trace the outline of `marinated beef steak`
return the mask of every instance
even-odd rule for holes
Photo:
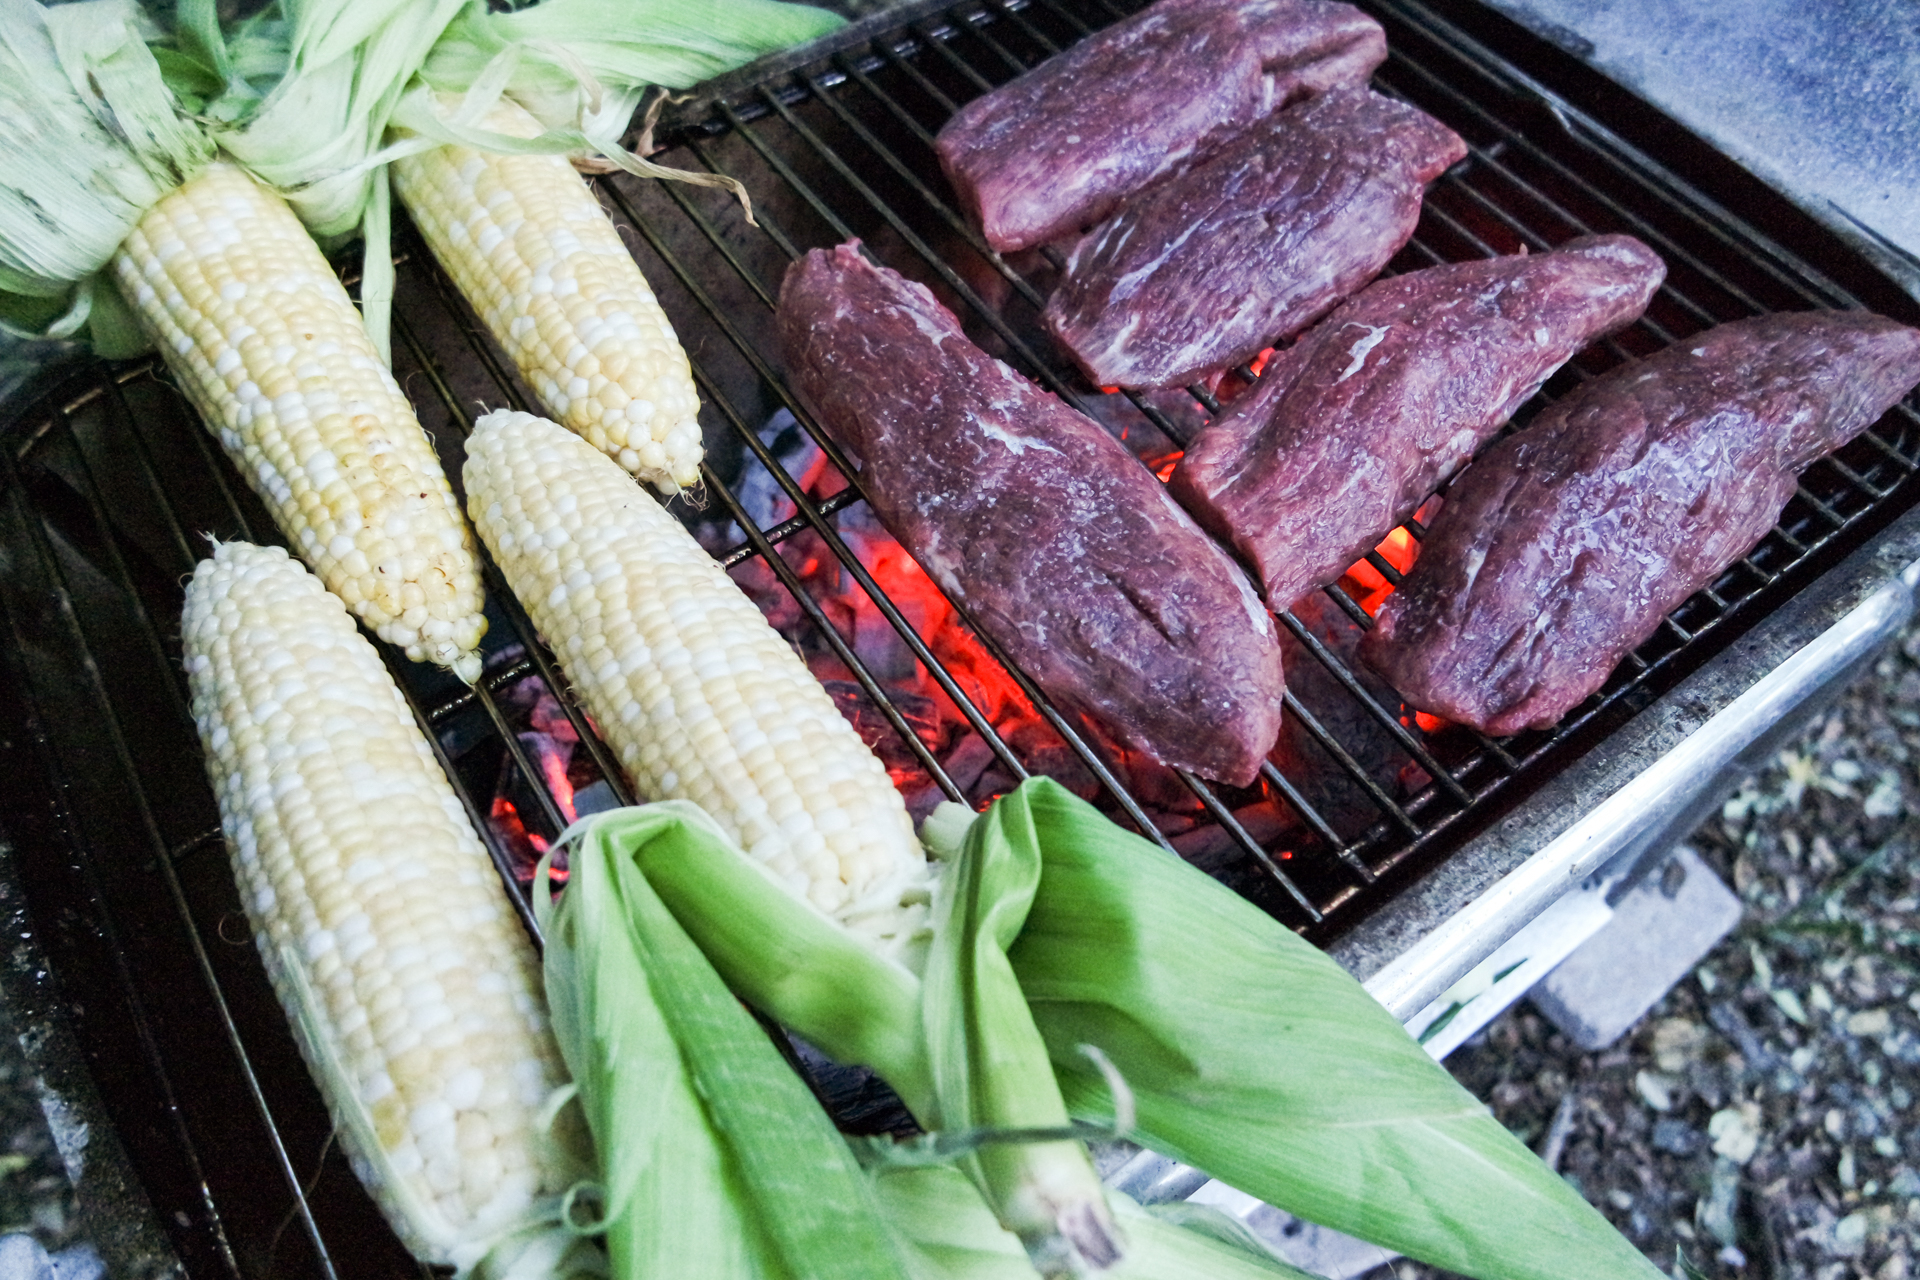
[[[1660,258],[1634,238],[1612,236],[1578,239],[1552,252],[1438,266],[1377,282],[1351,299],[1269,364],[1262,379],[1198,437],[1172,476],[1171,492],[1204,526],[1233,542],[1256,565],[1276,608],[1336,579],[1458,469],[1555,370],[1587,343],[1638,318],[1666,273]]]
[[[1203,157],[1235,134],[1288,103],[1338,85],[1363,84],[1387,54],[1380,26],[1349,5],[1321,0],[1161,0],[1144,11],[1099,32],[961,109],[940,132],[935,150],[953,188],[993,249],[1009,253],[1078,231],[1112,213],[1123,199]]]
[[[1818,312],[1771,315],[1720,326],[1587,383],[1477,460],[1454,485],[1409,577],[1383,606],[1361,652],[1413,705],[1495,735],[1551,725],[1602,685],[1613,667],[1655,630],[1664,616],[1753,547],[1770,529],[1794,491],[1796,473],[1866,429],[1920,379],[1920,332],[1864,312]]]
[[[1245,361],[1276,341],[1302,331],[1375,276],[1414,232],[1425,185],[1465,155],[1465,145],[1451,130],[1420,111],[1357,87],[1330,92],[1271,116],[1236,139],[1233,147],[1144,193],[1080,240],[1043,315],[1048,328],[1095,385],[1141,387],[1178,385]]]
[[[881,520],[935,580],[1054,700],[1094,719],[1124,744],[1164,763],[1237,784],[1250,782],[1278,735],[1283,687],[1277,628],[1243,573],[1167,496],[1162,485],[1102,428],[976,349],[926,288],[867,262],[854,243],[810,253],[787,270],[776,317],[790,383],[826,429],[860,461],[859,485]]]

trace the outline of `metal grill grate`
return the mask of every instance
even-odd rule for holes
[[[840,476],[850,469],[824,436],[784,428],[781,409],[807,420],[778,377],[770,320],[781,271],[804,250],[859,235],[878,258],[939,290],[983,341],[1062,397],[1151,440],[1155,465],[1189,434],[1195,411],[1166,398],[1101,396],[1034,338],[1051,260],[990,256],[950,205],[929,144],[952,107],[1137,5],[1096,0],[1032,0],[938,11],[757,82],[727,85],[668,124],[666,164],[734,173],[755,193],[758,227],[711,191],[614,179],[602,188],[695,361],[710,452],[705,510],[675,506],[807,654],[921,809],[944,797],[977,803],[1032,771],[1062,775],[1114,815],[1219,875],[1310,936],[1324,939],[1534,789],[1915,501],[1920,419],[1906,407],[1807,476],[1779,526],[1752,554],[1679,610],[1597,695],[1554,730],[1494,741],[1458,728],[1422,728],[1384,686],[1344,658],[1368,619],[1363,596],[1399,579],[1386,557],[1282,619],[1293,642],[1285,749],[1253,788],[1226,790],[1129,760],[1047,703],[962,624],[934,632],[912,578]],[[276,541],[270,522],[154,367],[71,361],[45,372],[0,429],[0,582],[8,683],[0,803],[91,1062],[160,1216],[193,1274],[416,1274],[328,1143],[328,1124],[253,953],[199,761],[178,658],[180,582],[202,552],[201,534]],[[1439,116],[1470,141],[1471,156],[1432,189],[1417,235],[1392,270],[1551,245],[1583,232],[1629,231],[1660,251],[1672,273],[1644,322],[1580,355],[1542,397],[1715,323],[1771,309],[1858,305],[1849,294],[1538,89],[1448,21],[1410,2],[1382,0],[1393,56],[1376,83]],[[526,875],[528,851],[566,825],[574,794],[598,781],[630,798],[525,617],[490,564],[489,671],[475,689],[400,660],[390,662],[509,883]],[[481,406],[532,402],[408,228],[402,230],[395,364],[456,483],[464,434]],[[583,747],[562,780],[529,733],[543,706],[556,707]]]

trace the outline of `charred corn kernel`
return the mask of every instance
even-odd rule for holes
[[[195,717],[242,899],[266,968],[359,1175],[406,1245],[427,1262],[468,1265],[476,1246],[525,1218],[537,1197],[565,1190],[560,1150],[541,1133],[537,1114],[566,1076],[547,1024],[538,959],[467,816],[374,647],[357,631],[341,602],[282,550],[228,542],[199,565],[187,588],[182,628]]]
[[[189,398],[298,553],[374,632],[415,659],[450,667],[470,681],[480,673],[477,645],[486,628],[474,542],[431,444],[394,379],[377,355],[350,299],[307,232],[281,199],[231,164],[213,164],[152,206],[125,240],[110,265],[114,277]]]
[[[639,792],[647,799],[688,799],[703,807],[739,845],[790,890],[884,947],[909,935],[924,917],[929,870],[902,801],[881,764],[791,648],[719,566],[661,506],[594,449],[551,422],[521,413],[497,412],[481,419],[467,442],[465,476],[470,514],[516,595],[527,608]]]
[[[556,420],[665,493],[697,483],[703,450],[696,393],[688,359],[641,271],[582,177],[562,155],[496,155],[458,146],[443,146],[393,163],[394,188],[437,258]],[[533,137],[542,129],[519,105],[503,100],[485,120],[484,127],[510,136]]]

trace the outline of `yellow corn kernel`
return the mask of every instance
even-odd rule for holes
[[[472,681],[481,670],[477,646],[486,629],[475,546],[434,450],[403,394],[368,339],[358,312],[312,240],[285,203],[234,165],[214,163],[158,202],[141,219],[114,257],[110,271],[183,390],[294,548],[373,631],[417,661],[434,661]]]
[[[554,418],[666,494],[697,483],[703,450],[697,396],[687,357],[640,270],[586,183],[562,155],[497,155],[451,144],[398,160],[393,164],[394,187],[432,251]],[[485,118],[484,127],[509,136],[534,137],[541,127],[525,109],[505,99]]]

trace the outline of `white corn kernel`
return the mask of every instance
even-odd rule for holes
[[[841,919],[886,922],[861,925],[883,951],[910,945],[924,918],[930,873],[904,806],[885,769],[780,634],[680,524],[601,453],[551,422],[522,413],[497,412],[482,418],[467,441],[466,490],[476,526],[642,797],[692,799],[793,892]]]
[[[570,1172],[536,1120],[541,1102],[566,1077],[541,1002],[539,961],[447,779],[375,649],[359,634],[340,601],[282,550],[227,542],[200,564],[187,588],[182,627],[195,716],[244,902],[267,970],[354,1164],[404,1243],[429,1263],[471,1264],[473,1248],[527,1218],[537,1196],[564,1191]],[[501,1159],[461,1165],[435,1156],[454,1151],[456,1134],[485,1136]],[[380,1162],[411,1187],[388,1186],[374,1174]],[[451,1031],[450,1048],[431,1054],[422,1042]],[[535,1172],[506,1177],[510,1165]]]

